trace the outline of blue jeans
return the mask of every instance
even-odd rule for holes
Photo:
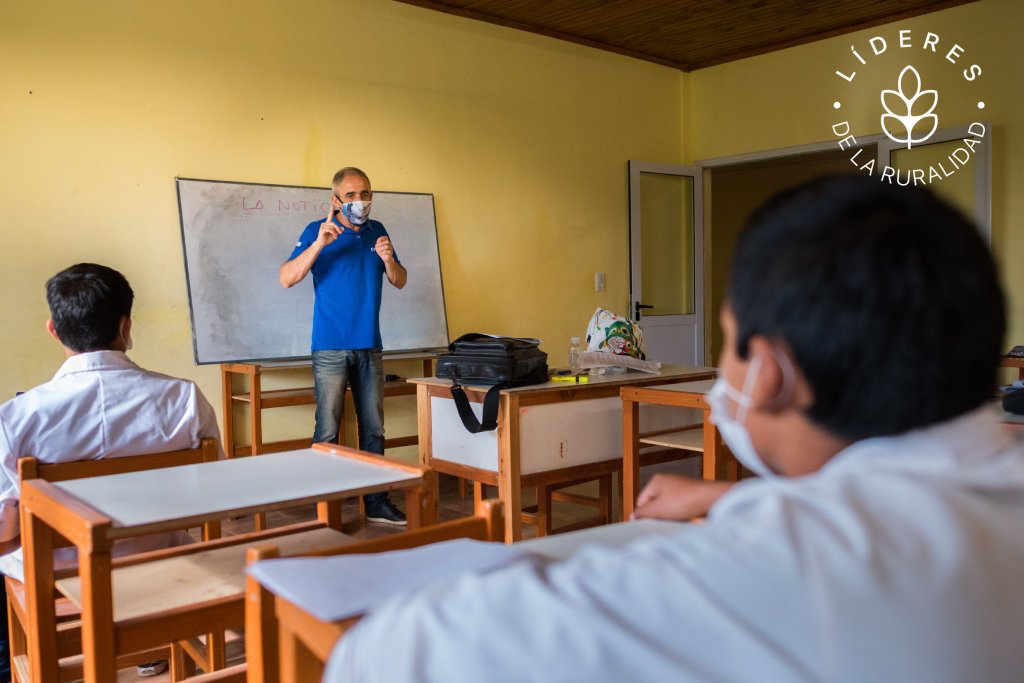
[[[353,350],[330,350],[314,351],[312,355],[316,405],[315,429],[312,442],[337,442],[343,415],[346,388],[351,385],[354,406],[356,411],[358,438],[358,446],[361,450],[384,455],[383,378],[382,351],[371,349]],[[387,492],[364,495],[364,504],[370,506],[387,498]]]

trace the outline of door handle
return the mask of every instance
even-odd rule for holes
[[[635,303],[635,307],[634,320],[639,321],[641,318],[641,309],[649,309],[654,308],[654,305],[646,305],[641,303],[637,301]]]

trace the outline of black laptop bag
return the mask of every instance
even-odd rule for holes
[[[502,337],[478,333],[469,333],[458,338],[449,345],[449,352],[441,355],[437,358],[436,377],[453,380],[452,395],[461,419],[467,430],[474,433],[496,429],[500,389],[533,384],[548,382],[547,354],[539,349],[539,339]],[[472,411],[469,400],[461,386],[462,384],[491,386],[484,398],[482,419],[478,420]]]

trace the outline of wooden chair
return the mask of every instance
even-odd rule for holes
[[[248,683],[276,683],[280,680],[287,683],[320,679],[328,657],[336,641],[358,621],[358,617],[333,623],[325,623],[272,593],[250,575],[246,580],[245,630],[248,676]],[[453,539],[465,538],[484,541],[501,541],[504,536],[501,501],[487,500],[478,505],[475,515],[417,530],[314,552],[304,556],[326,556],[383,552],[406,549]],[[281,553],[275,545],[265,544],[248,548],[247,564],[280,557]]]
[[[523,508],[521,515],[522,523],[536,526],[538,537],[577,530],[612,523],[612,475],[617,473],[621,484],[622,469],[619,460],[586,465],[587,473],[572,479],[553,479],[543,474],[522,477],[525,488],[527,483],[536,483],[536,503]],[[555,528],[553,501],[565,502],[577,506],[588,507],[597,510],[595,514]],[[564,489],[596,481],[597,495],[564,491]],[[487,483],[473,482],[475,505],[485,498]]]
[[[213,461],[219,457],[216,439],[208,438],[202,440],[199,448],[135,456],[56,463],[43,463],[32,457],[19,458],[18,465],[20,482],[39,478],[51,483],[104,475],[117,474]],[[29,626],[32,622],[29,612],[26,585],[6,576],[12,680],[16,683],[29,683],[28,640],[33,631]],[[58,657],[63,660],[60,670],[60,681],[74,680],[82,678],[80,655],[82,646],[79,617],[81,611],[65,597],[55,595],[58,624]],[[158,659],[182,660],[176,646],[125,654],[118,658],[118,666],[123,668]],[[199,665],[209,672],[212,661],[223,661],[224,634],[207,634],[208,654],[192,649]],[[204,541],[220,537],[220,522],[210,522],[202,526]],[[172,680],[179,680],[182,672],[172,672]],[[26,576],[26,584],[32,579]]]
[[[537,487],[536,521],[538,537],[612,523],[612,472],[607,472],[594,476],[586,476],[579,479],[555,484],[544,484]],[[553,524],[553,501],[561,501],[596,509],[597,514],[554,529]],[[593,481],[597,481],[598,489],[596,496],[592,496],[581,493],[564,491],[564,489]]]

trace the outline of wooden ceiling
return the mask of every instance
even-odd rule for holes
[[[970,2],[974,0],[437,0],[397,0],[417,6],[561,39],[688,71],[698,69],[858,30]]]

